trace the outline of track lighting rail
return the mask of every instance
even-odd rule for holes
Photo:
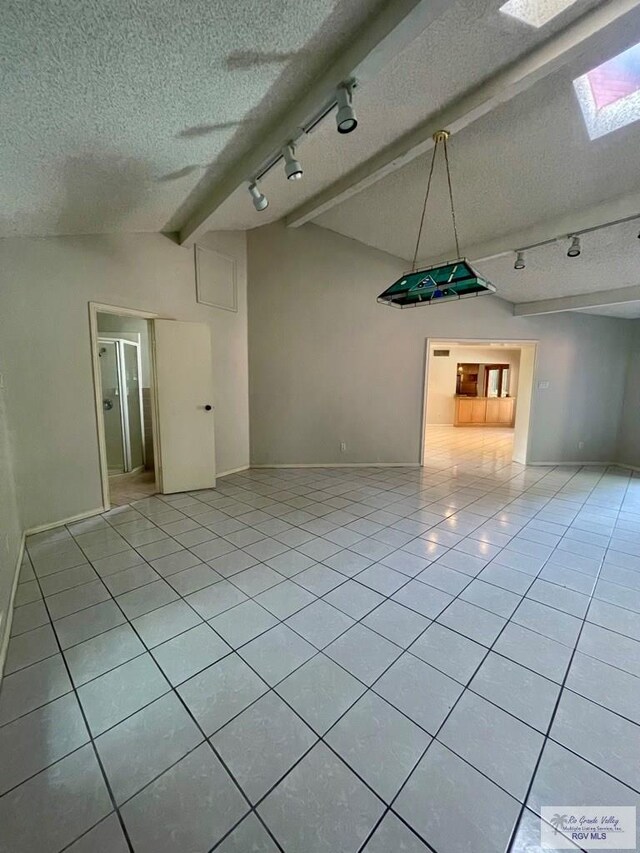
[[[347,134],[356,129],[358,123],[353,104],[353,93],[357,86],[356,78],[351,78],[341,83],[336,89],[333,97],[322,105],[299,129],[297,133],[283,142],[280,148],[272,153],[248,179],[248,188],[257,210],[264,210],[268,206],[268,202],[258,209],[255,203],[256,191],[266,200],[265,196],[259,190],[257,184],[276,166],[283,161],[285,165],[285,174],[288,179],[296,179],[302,177],[303,171],[299,163],[294,157],[296,148],[305,137],[313,132],[318,125],[335,109],[336,113],[336,130],[342,134]],[[297,169],[291,168],[290,163],[296,163]]]

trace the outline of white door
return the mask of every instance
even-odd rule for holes
[[[153,320],[154,334],[160,486],[162,494],[210,488],[215,487],[215,459],[213,393],[213,377],[210,332],[208,325],[167,320]]]

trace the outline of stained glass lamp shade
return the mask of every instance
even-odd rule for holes
[[[401,277],[378,297],[377,302],[401,309],[445,302],[494,293],[497,289],[474,269],[467,260],[463,258],[408,273]]]

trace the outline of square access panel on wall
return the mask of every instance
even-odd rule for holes
[[[196,296],[197,302],[213,307],[235,312],[238,310],[236,265],[236,260],[217,251],[196,245],[194,252],[195,262]]]

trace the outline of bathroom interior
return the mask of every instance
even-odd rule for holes
[[[151,495],[156,492],[151,409],[151,369],[148,321],[140,318],[98,312],[98,352],[100,363],[102,418],[109,476],[110,503],[116,507]]]

